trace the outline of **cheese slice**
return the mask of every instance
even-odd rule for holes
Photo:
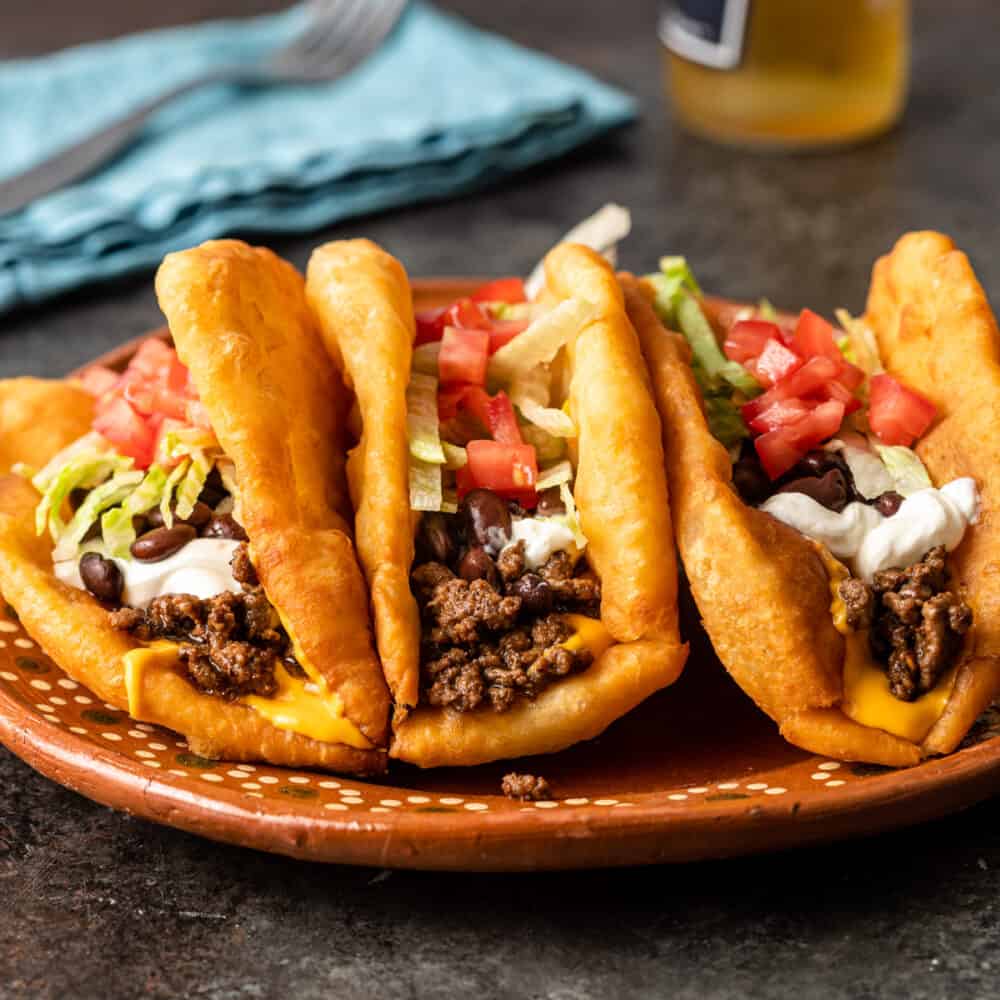
[[[577,614],[564,614],[563,617],[574,630],[573,634],[560,644],[564,648],[572,651],[589,650],[596,661],[614,642],[614,639],[600,620]]]
[[[320,742],[344,744],[359,749],[372,749],[372,744],[343,713],[343,704],[338,694],[326,692],[324,683],[292,676],[280,663],[275,672],[279,691],[272,697],[250,695],[237,699],[237,703],[254,710],[277,728],[295,732]],[[124,657],[124,676],[130,713],[135,719],[164,723],[163,719],[151,718],[143,699],[144,679],[147,675],[166,671],[175,672],[179,671],[178,644],[165,640],[160,640],[127,652]],[[196,697],[211,698],[216,696],[198,693]]]
[[[817,544],[817,550],[828,572],[831,597],[830,609],[835,627],[845,636],[845,659],[841,708],[845,715],[860,724],[880,729],[915,743],[922,742],[943,713],[951,694],[958,668],[954,667],[943,675],[933,689],[912,702],[902,701],[891,694],[887,675],[871,654],[868,630],[853,631],[848,625],[846,605],[839,592],[840,584],[851,576],[846,567],[835,558],[825,546]]]

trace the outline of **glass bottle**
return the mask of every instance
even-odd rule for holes
[[[803,148],[844,143],[868,138],[892,126],[904,108],[909,72],[909,0],[668,0],[659,23],[668,87],[676,117],[690,130],[721,142],[758,147]]]

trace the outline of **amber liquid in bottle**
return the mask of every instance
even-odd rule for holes
[[[723,1],[669,4],[661,25],[668,87],[676,116],[691,131],[731,144],[781,148],[802,148],[857,141],[888,129],[900,116],[905,102],[909,70],[909,0],[750,0],[741,7],[739,50],[729,61],[736,64],[720,68],[678,53],[685,47],[673,44],[667,26],[672,8],[695,10],[708,8],[725,9]]]

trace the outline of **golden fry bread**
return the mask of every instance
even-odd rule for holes
[[[601,309],[597,321],[581,334],[571,365],[571,408],[579,427],[578,509],[589,541],[588,558],[605,583],[601,619],[620,644],[611,646],[586,671],[552,685],[533,700],[499,714],[489,709],[463,713],[427,706],[396,714],[390,755],[423,766],[470,765],[507,757],[552,752],[599,734],[614,720],[678,676],[687,654],[677,630],[676,571],[657,417],[647,390],[635,335],[628,324],[612,273],[604,262],[578,247],[552,256],[548,297],[554,300],[575,295],[592,299]],[[398,705],[415,705],[419,678],[420,621],[408,580],[413,557],[413,524],[409,510],[405,390],[409,380],[413,319],[405,272],[392,258],[367,241],[328,244],[315,252],[308,271],[308,291],[332,357],[342,358],[348,380],[356,392],[363,425],[356,478],[356,537],[375,600],[378,643]],[[609,411],[629,426],[616,432]]]
[[[916,232],[902,236],[891,253],[875,263],[865,319],[876,335],[886,368],[935,404],[938,416],[931,430],[921,439],[916,450],[936,484],[969,475],[977,480],[981,505],[978,523],[970,527],[950,561],[954,578],[974,612],[974,624],[969,643],[969,657],[962,665],[946,711],[925,740],[925,752],[948,753],[956,747],[975,720],[1000,689],[1000,536],[995,529],[1000,507],[1000,335],[992,310],[967,258],[946,236],[932,232]]]
[[[372,647],[364,583],[354,555],[347,518],[350,510],[342,456],[342,426],[346,400],[335,371],[322,346],[305,300],[303,280],[295,269],[269,251],[234,241],[218,241],[166,257],[157,274],[156,291],[182,361],[188,366],[222,448],[234,464],[240,491],[241,519],[250,538],[250,553],[265,591],[280,615],[304,665],[320,672],[329,691],[342,700],[344,713],[375,746],[384,742],[388,721],[389,695]]]
[[[800,533],[742,502],[731,485],[731,465],[724,447],[713,437],[704,418],[702,398],[689,364],[689,349],[681,336],[665,330],[651,307],[649,288],[628,275],[621,275],[627,307],[647,361],[662,421],[665,457],[677,542],[695,600],[718,656],[735,680],[780,727],[787,739],[815,753],[898,766],[917,763],[921,751],[912,743],[882,731],[859,725],[836,708],[841,696],[845,640],[832,625],[828,575],[815,546]]]
[[[627,642],[642,637],[663,636],[679,645],[677,615],[677,571],[665,477],[659,474],[663,461],[659,419],[648,389],[648,378],[633,328],[625,312],[622,292],[609,265],[589,248],[565,243],[551,251],[544,262],[548,291],[557,301],[575,297],[595,303],[600,308],[599,317],[578,336],[571,353],[570,407],[578,426],[578,460],[574,492],[588,546],[587,558],[602,580],[601,619],[618,641]]]
[[[418,607],[410,589],[409,572],[414,557],[413,524],[409,509],[406,391],[409,378],[414,322],[409,281],[401,263],[368,240],[355,240],[328,244],[313,252],[308,267],[307,294],[329,354],[343,365],[348,385],[356,395],[363,422],[361,437],[351,459],[355,505],[355,540],[371,593],[377,644],[386,678],[395,702],[397,723],[418,701],[420,630]]]
[[[23,377],[0,381],[0,474],[6,474],[14,464],[21,462],[39,467],[64,447],[89,430],[93,412],[93,396],[70,383]]]
[[[5,599],[15,608],[23,625],[50,658],[104,701],[128,712],[129,702],[124,680],[123,660],[126,655],[140,644],[110,625],[107,612],[86,592],[61,584],[52,573],[51,544],[47,536],[36,536],[33,525],[38,494],[19,476],[0,477],[0,579]],[[336,771],[380,774],[385,768],[385,754],[311,740],[301,735],[273,727],[251,709],[200,693],[176,673],[166,672],[144,675],[143,717],[182,733],[196,753],[231,760],[265,760],[279,765],[320,767]],[[53,400],[59,398],[58,389],[53,388]]]

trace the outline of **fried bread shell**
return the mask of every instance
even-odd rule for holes
[[[932,401],[937,408],[937,419],[915,448],[936,485],[969,475],[977,481],[981,505],[978,523],[971,526],[949,561],[954,581],[973,610],[974,624],[968,640],[968,657],[962,664],[947,708],[924,742],[925,753],[948,753],[956,747],[980,713],[1000,691],[1000,447],[1000,334],[987,298],[967,258],[947,236],[933,232],[914,232],[901,237],[890,254],[875,263],[865,320],[876,335],[886,369]]]
[[[813,543],[793,529],[742,502],[731,484],[731,463],[723,446],[710,434],[704,415],[702,398],[691,369],[689,348],[681,335],[665,330],[652,308],[650,288],[629,275],[621,275],[627,307],[648,364],[663,426],[663,441],[677,543],[695,601],[718,656],[738,684],[777,723],[787,740],[815,753],[896,766],[917,764],[921,750],[907,740],[853,722],[837,708],[842,692],[844,640],[832,623],[827,572]]]
[[[304,281],[297,271],[270,251],[223,239],[166,257],[157,272],[156,290],[181,360],[188,366],[222,449],[235,465],[242,521],[250,539],[250,552],[265,592],[280,614],[300,653],[324,678],[329,690],[342,698],[344,713],[375,746],[385,744],[390,697],[373,648],[364,580],[354,554],[343,453],[346,395],[321,342],[305,298]]]
[[[353,240],[327,244],[313,252],[308,266],[307,295],[328,352],[343,368],[348,387],[354,391],[363,418],[360,439],[351,456],[351,480],[356,509],[354,527],[357,550],[369,585],[378,648],[384,672],[395,702],[395,718],[398,723],[418,703],[419,689],[420,620],[417,605],[410,588],[409,572],[414,556],[413,527],[409,507],[406,395],[415,329],[409,280],[400,262],[368,240]]]
[[[681,645],[677,628],[676,575],[657,417],[647,390],[635,335],[628,324],[612,274],[603,261],[578,248],[553,258],[551,299],[585,293],[600,306],[600,317],[582,336],[574,359],[572,409],[580,427],[580,457],[584,487],[577,500],[585,530],[601,536],[592,559],[599,574],[620,574],[602,603],[602,617],[619,642],[580,675],[558,681],[534,700],[500,714],[485,709],[463,714],[424,705],[395,717],[390,755],[422,766],[469,765],[509,757],[552,752],[596,735],[654,691],[671,683],[680,672],[688,649]],[[408,581],[413,558],[412,523],[409,511],[405,392],[409,376],[413,324],[409,294],[402,294],[405,272],[387,255],[365,240],[320,247],[309,264],[309,298],[318,314],[332,357],[342,358],[348,382],[355,390],[362,419],[356,533],[370,583],[382,577],[393,581],[376,612],[379,645],[396,692],[419,677],[419,663],[397,657],[397,652],[418,653],[421,626]],[[626,431],[608,434],[608,406],[632,423]],[[411,644],[407,650],[382,647],[386,636]],[[600,484],[601,475],[613,478],[617,491]],[[405,671],[388,665],[405,662]]]
[[[0,589],[28,631],[54,663],[104,701],[128,712],[128,698],[124,682],[123,657],[140,644],[109,624],[107,611],[87,592],[61,584],[53,575],[49,535],[37,536],[34,530],[34,511],[39,499],[37,492],[21,477],[5,476],[0,479]],[[250,709],[199,693],[178,674],[155,674],[148,678],[144,701],[151,710],[146,719],[182,733],[194,751],[205,756],[242,761],[265,760],[278,765],[311,766],[342,772],[376,774],[385,771],[385,752],[363,751],[335,744],[325,744],[273,727]],[[65,383],[18,379],[0,384],[0,397],[5,400],[0,420],[0,436],[5,446],[5,457],[38,465],[89,430],[93,406],[92,397]],[[8,421],[7,413],[25,411],[22,407],[8,408],[8,401],[18,393],[27,391],[26,406],[36,409],[42,421],[55,414],[43,434],[31,425]]]

